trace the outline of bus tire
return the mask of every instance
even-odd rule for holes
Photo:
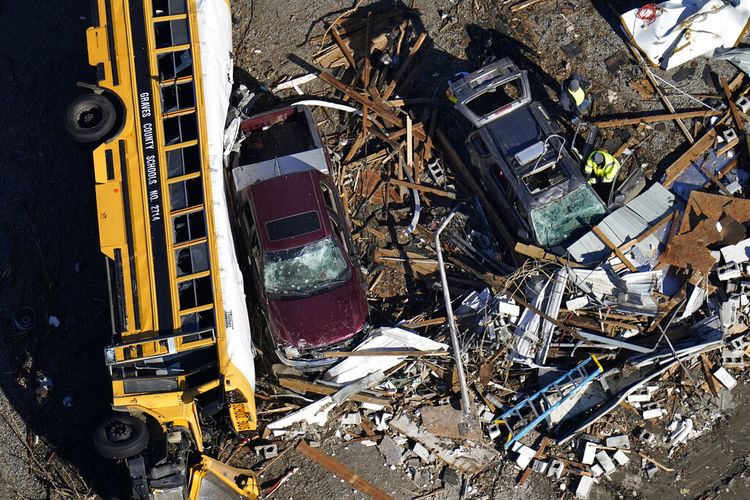
[[[143,421],[130,415],[118,415],[108,419],[97,427],[94,436],[94,443],[96,451],[102,456],[109,459],[120,460],[133,457],[145,450],[149,439],[147,427]]]
[[[109,99],[101,95],[90,93],[81,95],[75,98],[65,111],[64,120],[65,127],[75,141],[81,143],[92,143],[100,140],[112,131],[115,124],[117,114],[114,106]]]

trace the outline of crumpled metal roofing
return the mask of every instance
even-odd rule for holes
[[[641,234],[673,210],[676,196],[657,182],[647,190],[629,202],[606,217],[597,225],[602,231],[615,245],[619,246]],[[573,260],[582,263],[591,263],[601,261],[607,258],[612,252],[594,233],[590,231],[566,248]]]

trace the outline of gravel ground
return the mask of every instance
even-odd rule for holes
[[[77,93],[75,82],[94,78],[86,62],[84,30],[89,22],[89,0],[71,0],[51,8],[43,3],[9,2],[0,3],[0,85],[7,93],[0,117],[2,179],[0,195],[0,389],[0,498],[43,498],[59,496],[54,490],[66,484],[87,490],[73,478],[76,470],[99,494],[105,497],[112,467],[94,457],[90,431],[107,411],[109,397],[101,350],[109,334],[104,268],[98,247],[90,154],[69,141],[60,124],[64,107]],[[413,95],[442,96],[447,80],[455,73],[473,67],[479,41],[492,34],[495,46],[532,72],[536,94],[554,114],[557,83],[571,72],[583,73],[593,81],[598,113],[607,114],[663,109],[657,99],[644,100],[628,84],[643,77],[617,34],[617,21],[603,1],[549,1],[512,16],[507,8],[488,0],[464,0],[456,8],[450,0],[416,1],[418,20],[430,34],[432,46],[421,55],[426,59]],[[271,85],[285,77],[304,73],[287,59],[288,52],[312,60],[308,37],[323,32],[322,18],[329,20],[353,5],[349,1],[233,1],[238,81]],[[750,440],[742,438],[748,427],[747,389],[736,389],[736,417],[721,425],[712,436],[699,439],[675,462],[679,474],[662,474],[647,483],[635,472],[624,472],[631,489],[618,485],[618,475],[611,486],[595,488],[596,498],[636,495],[649,498],[695,497],[719,489],[728,497],[746,498],[750,485],[746,474]],[[343,443],[326,435],[324,449],[397,498],[411,498],[441,485],[437,477],[422,477],[415,483],[405,470],[388,467],[376,448]],[[278,498],[363,498],[346,484],[292,450],[265,474],[264,479],[276,477],[291,465],[302,468],[273,497]],[[534,477],[524,488],[514,488],[515,472],[507,465],[491,471],[477,481],[494,498],[559,498],[556,485]],[[699,60],[664,75],[685,90],[697,93],[717,93],[710,71],[731,78],[737,71],[728,63]],[[671,124],[664,124],[641,156],[641,161],[662,167],[685,143]],[[39,327],[33,332],[19,337],[8,324],[12,313],[24,305],[36,310]],[[443,124],[458,145],[466,128],[461,121],[445,119]],[[54,383],[50,393],[41,399],[36,395],[38,369]],[[17,384],[17,374],[29,357],[33,360],[27,388]],[[393,7],[392,1],[382,1],[364,5],[377,11]],[[458,498],[458,485],[448,484],[443,498]],[[441,29],[441,12],[448,12],[455,20]],[[643,2],[614,1],[620,11]],[[675,98],[675,108],[691,109],[691,103]],[[50,314],[61,320],[60,327],[47,327]],[[33,447],[31,466],[26,441]],[[69,473],[56,472],[70,465]],[[310,90],[326,90],[312,84]]]

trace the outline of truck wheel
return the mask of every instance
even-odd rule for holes
[[[65,111],[64,120],[65,128],[76,142],[85,143],[97,142],[111,132],[116,120],[116,111],[111,101],[102,95],[91,93],[81,95],[75,98]]]
[[[136,456],[146,448],[149,439],[147,427],[143,421],[130,415],[119,415],[110,418],[101,424],[96,430],[94,436],[94,443],[96,451],[102,456],[109,459],[120,460]]]

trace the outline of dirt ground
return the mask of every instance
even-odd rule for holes
[[[84,31],[89,22],[89,0],[72,0],[53,6],[32,2],[0,2],[0,85],[6,96],[0,118],[2,180],[0,184],[0,449],[0,498],[57,498],[70,491],[107,497],[114,468],[94,455],[90,433],[107,410],[109,396],[101,349],[110,336],[105,271],[98,244],[90,152],[75,146],[64,133],[61,119],[65,106],[77,94],[76,80],[92,81],[94,72],[86,63]],[[561,80],[575,71],[592,80],[598,115],[663,109],[657,98],[645,99],[628,85],[643,77],[619,36],[616,18],[605,0],[550,0],[513,16],[503,2],[484,0],[416,0],[417,21],[433,40],[411,96],[442,97],[447,82],[454,74],[474,67],[479,49],[491,38],[493,46],[531,72],[535,94],[553,114],[559,112],[555,96]],[[745,386],[734,389],[731,417],[719,423],[709,434],[699,437],[666,464],[676,472],[660,472],[649,481],[634,463],[595,488],[591,498],[698,498],[719,493],[724,498],[746,498],[750,492],[750,390]],[[298,76],[305,72],[286,57],[292,53],[310,62],[313,52],[308,39],[323,32],[324,24],[351,7],[353,3],[329,0],[307,1],[242,0],[233,2],[236,81],[271,86],[286,76]],[[377,448],[345,443],[330,435],[322,435],[323,449],[396,498],[413,498],[444,486],[438,498],[478,497],[497,498],[558,498],[564,495],[556,483],[535,475],[523,488],[515,487],[516,471],[508,462],[466,483],[448,471],[413,478],[408,469],[388,466]],[[262,475],[263,481],[277,477],[290,467],[301,468],[272,497],[277,498],[363,498],[362,494],[292,449]],[[731,78],[737,71],[727,63],[700,59],[665,75],[687,92],[715,94],[712,72]],[[680,152],[684,141],[672,124],[661,124],[638,160],[658,169]],[[36,311],[37,327],[28,335],[14,336],[9,326],[13,313],[25,305]],[[458,148],[468,126],[456,118],[442,123]],[[394,7],[394,1],[362,2],[362,7],[381,11]],[[251,449],[236,454],[233,464],[253,463]],[[620,13],[644,2],[611,1]],[[53,382],[49,392],[38,391],[45,376]],[[322,85],[310,84],[311,92],[329,92]],[[676,108],[690,108],[689,103],[675,98]],[[50,315],[60,321],[60,326],[49,326]],[[665,450],[655,450],[663,459]]]

